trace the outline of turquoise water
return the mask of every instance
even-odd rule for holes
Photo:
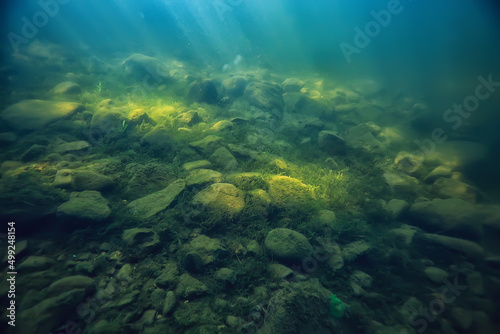
[[[500,162],[498,155],[500,88],[498,5],[493,1],[453,1],[381,0],[373,1],[151,0],[147,1],[11,0],[2,2],[0,70],[0,199],[2,271],[11,279],[1,282],[2,330],[17,333],[498,333],[499,310]]]

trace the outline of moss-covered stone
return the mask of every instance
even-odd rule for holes
[[[311,188],[297,179],[286,176],[276,175],[271,177],[268,182],[269,192],[273,205],[282,208],[288,209],[303,208],[312,203],[315,197]]]
[[[216,214],[218,216],[224,216],[232,218],[238,215],[242,211],[245,206],[244,196],[243,192],[231,184],[225,183],[216,183],[196,194],[193,200],[193,205],[200,205],[208,209],[212,214]]]

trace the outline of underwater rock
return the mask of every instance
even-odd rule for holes
[[[177,283],[179,279],[179,270],[178,266],[176,262],[174,262],[170,261],[166,263],[164,268],[161,273],[155,280],[155,284],[162,288],[169,289],[177,284]]]
[[[384,208],[390,213],[392,218],[394,219],[398,219],[408,210],[409,206],[408,202],[404,200],[396,199],[391,199]]]
[[[52,266],[57,262],[50,258],[42,256],[29,256],[18,265],[17,268],[19,270],[26,274],[33,272],[40,272],[51,267]]]
[[[406,245],[410,245],[413,239],[413,237],[417,231],[416,227],[404,224],[399,228],[389,230],[390,233],[394,234],[396,238],[402,240]]]
[[[18,138],[17,139],[17,135],[13,132],[1,132],[0,135],[0,143],[7,144],[11,144],[16,142]]]
[[[241,212],[245,206],[244,196],[243,192],[231,184],[225,183],[215,183],[195,195],[193,199],[193,205],[200,205],[203,207],[208,209],[212,214],[224,216],[229,218],[233,218]]]
[[[209,155],[214,153],[214,151],[222,145],[222,138],[214,135],[209,135],[198,141],[189,143],[189,146],[194,149],[205,155]]]
[[[280,280],[284,279],[287,280],[291,278],[295,275],[294,271],[286,266],[277,263],[273,263],[268,265],[267,269],[267,273],[270,279],[273,280]]]
[[[267,235],[265,241],[265,246],[272,256],[285,261],[291,261],[295,262],[303,260],[313,254],[313,249],[306,237],[300,233],[286,228],[278,228],[270,231]]]
[[[308,96],[301,93],[286,93],[282,95],[286,107],[286,111],[308,116],[313,116],[317,117],[321,119],[331,119],[334,115],[333,111],[334,109],[332,104],[328,100],[321,98],[312,98]]]
[[[473,311],[471,310],[467,310],[463,308],[459,307],[452,307],[450,314],[452,322],[459,328],[465,331],[469,331],[473,323]]]
[[[75,289],[51,298],[46,299],[32,307],[26,310],[19,312],[16,327],[19,333],[44,334],[51,332],[61,325],[66,321],[74,316],[75,308],[84,301],[86,294],[84,289]]]
[[[132,274],[132,268],[131,264],[127,263],[120,268],[120,269],[116,275],[116,278],[120,281],[124,283],[129,284],[133,281]]]
[[[467,201],[471,203],[475,203],[477,195],[477,189],[463,182],[456,180],[442,177],[437,179],[434,183],[432,187],[433,192],[440,197],[445,198],[456,198]]]
[[[225,171],[233,171],[239,168],[239,165],[236,159],[231,153],[229,150],[224,147],[220,147],[210,156],[210,160],[220,167]]]
[[[60,154],[72,154],[79,153],[83,151],[88,150],[91,146],[88,142],[84,141],[73,141],[75,142],[70,142],[59,145],[53,149],[54,152]]]
[[[204,80],[192,82],[189,86],[187,94],[187,98],[189,102],[197,102],[202,103],[213,104],[218,101],[218,95],[216,86],[213,80],[209,79],[202,79]]]
[[[314,195],[311,188],[301,182],[297,179],[281,175],[273,175],[268,182],[269,193],[273,205],[281,208],[294,209],[305,209],[314,199]]]
[[[187,171],[191,171],[195,169],[205,168],[209,169],[208,168],[212,167],[212,163],[210,161],[206,160],[199,160],[195,161],[186,163],[183,164],[183,169]]]
[[[85,110],[83,106],[74,102],[63,102],[38,100],[32,99],[34,100],[24,100],[8,107],[1,112],[0,117],[11,127],[17,130],[31,130],[40,129],[54,122],[68,117],[77,112]]]
[[[232,174],[227,177],[227,180],[232,183],[238,188],[247,191],[247,190],[262,189],[266,189],[267,185],[261,173],[253,172],[246,172],[242,173]]]
[[[397,155],[394,160],[394,162],[398,168],[399,171],[408,174],[413,174],[420,170],[424,162],[424,157],[415,154],[411,154],[404,151],[400,151]]]
[[[361,295],[365,294],[365,288],[367,288],[371,287],[373,278],[369,275],[364,272],[357,270],[355,270],[351,275],[349,278],[349,282],[352,290],[353,290],[354,294],[358,296]]]
[[[186,185],[185,180],[181,179],[173,182],[168,186],[162,190],[156,192],[141,198],[135,200],[129,203],[127,206],[133,215],[141,219],[146,219],[153,216],[169,207],[179,194],[184,190]]]
[[[186,254],[185,254],[182,260],[182,264],[184,269],[189,272],[192,273],[201,273],[203,270],[203,261],[200,255],[196,252],[191,251]]]
[[[32,161],[39,159],[42,155],[44,155],[46,151],[46,147],[41,145],[35,144],[34,144],[27,150],[22,154],[21,159],[23,162],[27,162]]]
[[[344,140],[337,132],[324,130],[318,133],[318,144],[321,149],[325,151],[331,155],[340,155],[345,154],[345,149],[346,145]]]
[[[384,152],[386,148],[384,144],[377,139],[373,134],[373,129],[369,126],[364,123],[358,125],[354,127],[349,128],[346,132],[345,139],[347,146],[356,149],[361,149],[369,153],[375,154]]]
[[[81,222],[99,222],[105,220],[112,213],[108,205],[108,201],[97,191],[87,190],[81,192],[71,192],[69,201],[68,201],[60,205],[57,209],[57,215],[66,220],[77,220]]]
[[[370,79],[360,79],[362,80],[357,80],[350,85],[353,90],[354,91],[366,97],[367,96],[371,96],[376,94],[381,91],[382,87],[382,85],[378,82],[374,80]]]
[[[221,268],[216,271],[215,275],[215,279],[218,281],[225,283],[229,285],[233,285],[235,284],[237,279],[237,275],[235,271],[231,269],[227,268]]]
[[[216,171],[211,170],[207,169],[196,169],[191,171],[189,175],[187,176],[186,181],[186,186],[190,187],[195,186],[199,186],[204,185],[210,183],[218,183],[222,182],[223,178],[222,174]]]
[[[331,254],[327,261],[328,266],[334,271],[336,271],[344,267],[344,260],[342,254],[342,252],[338,244],[333,244],[329,246],[327,250],[328,250],[329,254]]]
[[[218,260],[227,255],[227,252],[222,245],[221,241],[219,239],[213,238],[203,235],[199,235],[182,248],[182,252],[187,253],[193,252],[198,253],[202,260],[202,265],[206,265],[210,264],[216,260]]]
[[[119,109],[105,109],[96,111],[92,117],[90,125],[91,130],[94,137],[101,139],[102,137],[109,136],[117,136],[121,134],[121,130],[123,129],[126,118]]]
[[[129,76],[135,79],[140,80],[147,83],[154,80],[157,83],[163,82],[164,80],[169,78],[168,70],[158,59],[141,54],[132,54],[123,61],[121,65],[125,69],[125,73]]]
[[[473,204],[459,199],[433,199],[435,200],[421,202],[413,204],[410,208],[410,215],[414,223],[418,226],[430,232],[438,231],[447,235],[458,236],[473,240],[481,238],[483,231],[483,227],[478,212]]]
[[[54,87],[53,92],[56,94],[78,94],[82,92],[82,88],[77,84],[73,82],[69,81],[65,81],[58,84]]]
[[[450,277],[449,276],[448,272],[440,268],[434,267],[426,267],[424,270],[424,274],[432,281],[439,284],[442,284],[446,278]]]
[[[68,169],[60,169],[62,170],[58,170],[55,176],[54,180],[52,184],[54,187],[63,188],[70,188],[72,184],[72,170]]]
[[[275,117],[281,119],[283,113],[284,103],[282,95],[282,90],[278,85],[266,82],[253,82],[248,84],[245,90],[244,95],[251,105],[270,113]]]
[[[81,168],[83,169],[78,169],[71,172],[71,184],[73,188],[78,191],[87,190],[97,190],[101,191],[110,188],[114,185],[114,180],[110,177],[99,173],[91,169],[87,168]]]
[[[166,294],[165,299],[163,303],[162,314],[163,316],[167,316],[173,309],[175,307],[176,301],[176,297],[174,292],[172,291],[168,291]]]
[[[403,192],[414,191],[417,187],[419,183],[417,179],[408,175],[399,173],[400,174],[396,174],[391,172],[385,171],[383,177],[388,186],[394,191],[399,191]]]
[[[94,281],[92,278],[85,276],[78,275],[74,276],[70,276],[62,278],[52,283],[45,291],[47,297],[52,297],[60,295],[68,291],[79,289],[83,289],[86,294],[91,294],[95,292],[96,288]]]
[[[345,262],[349,262],[354,260],[358,257],[364,254],[368,251],[372,249],[372,248],[369,244],[364,241],[360,240],[361,241],[355,241],[351,243],[348,244],[342,248],[342,256]]]
[[[161,125],[158,125],[148,132],[141,138],[140,143],[143,146],[147,146],[152,149],[157,150],[162,150],[164,151],[172,149],[173,141],[170,136],[168,129]]]
[[[186,274],[181,275],[179,282],[175,291],[175,294],[181,297],[186,299],[190,299],[194,297],[197,297],[202,295],[208,291],[208,287],[203,283],[190,275],[186,273]]]
[[[247,192],[246,203],[247,209],[249,214],[251,214],[259,216],[266,217],[269,212],[269,209],[271,205],[271,199],[269,195],[265,190],[261,189],[255,189]]]
[[[458,238],[440,235],[427,233],[423,235],[424,240],[442,245],[450,249],[474,258],[481,259],[484,255],[484,250],[481,246],[476,243],[471,241]]]
[[[221,120],[213,125],[210,129],[214,131],[221,131],[225,130],[230,129],[234,126],[234,123],[231,122],[226,120]]]
[[[305,83],[301,80],[296,78],[288,78],[283,81],[282,85],[285,92],[300,92],[300,90],[304,87]]]
[[[247,84],[247,80],[244,77],[240,76],[234,76],[223,80],[222,85],[227,95],[228,96],[232,98],[237,98],[243,95]]]
[[[123,231],[122,240],[130,247],[135,247],[134,251],[137,251],[143,255],[147,255],[155,248],[160,245],[160,240],[157,233],[151,229],[147,228],[134,228],[128,229]]]
[[[279,290],[275,291],[273,295],[269,300],[264,319],[264,324],[257,333],[271,333],[276,334],[299,333],[328,333],[334,326],[330,313],[331,308],[330,297],[331,293],[321,285],[317,279],[311,279],[305,282],[292,282],[283,284]]]
[[[152,125],[152,126],[156,125],[156,122],[152,119],[150,117],[143,109],[138,108],[138,109],[133,110],[128,114],[127,118],[129,123],[134,126],[141,126],[141,124],[145,124]]]
[[[430,172],[425,176],[424,181],[427,183],[433,183],[439,178],[450,178],[452,174],[452,170],[450,167],[441,165],[437,167]]]
[[[190,126],[190,127],[199,123],[203,122],[203,119],[199,116],[198,112],[194,110],[191,110],[184,113],[179,114],[175,119],[176,124],[178,124],[178,126]]]

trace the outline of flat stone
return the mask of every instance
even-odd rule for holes
[[[131,202],[127,205],[132,214],[143,219],[148,218],[168,208],[177,197],[185,188],[186,184],[184,179],[173,181],[169,186],[164,189],[146,196],[138,199]]]
[[[19,271],[24,273],[39,272],[49,268],[54,265],[55,265],[56,261],[50,258],[49,258],[42,256],[30,256],[27,258],[18,265],[17,268]]]
[[[199,168],[199,169],[192,170],[186,179],[186,186],[190,187],[195,186],[199,186],[204,185],[210,183],[218,183],[222,182],[223,178],[222,173],[212,170]]]
[[[212,163],[210,161],[206,160],[198,160],[196,161],[185,163],[183,165],[184,170],[189,171],[196,169],[203,168],[209,169],[208,168],[212,167]]]
[[[89,149],[91,146],[88,142],[84,141],[75,141],[73,142],[65,143],[58,146],[52,150],[56,153],[62,154],[66,154],[71,153],[71,154],[81,152]]]
[[[243,192],[231,184],[223,183],[215,183],[195,195],[193,199],[193,205],[201,205],[206,208],[207,208],[213,212],[230,217],[234,217],[242,211],[245,205],[244,196]]]
[[[69,81],[65,81],[60,83],[55,86],[53,90],[55,94],[78,94],[82,92],[82,88],[77,84],[73,82]]]
[[[474,242],[467,240],[435,234],[424,234],[423,237],[428,241],[440,244],[448,248],[458,252],[469,256],[473,258],[482,258],[484,255],[484,250],[481,246]]]
[[[425,275],[432,281],[436,283],[443,283],[445,279],[449,277],[449,274],[444,270],[440,268],[434,267],[426,267],[424,270]]]
[[[413,204],[410,209],[410,215],[414,224],[431,232],[440,232],[449,235],[463,237],[469,239],[477,239],[481,237],[483,233],[483,227],[480,221],[478,212],[473,204],[459,199],[435,199],[432,201],[426,201]]]
[[[222,138],[214,135],[209,135],[204,138],[198,141],[193,142],[189,143],[190,147],[195,149],[206,155],[211,154],[218,148],[222,145]]]
[[[445,198],[456,198],[464,200],[472,203],[476,203],[477,190],[472,186],[460,181],[452,179],[442,177],[437,179],[434,183],[432,187],[432,191],[440,197]]]
[[[97,222],[105,220],[112,213],[108,205],[108,201],[97,191],[90,190],[86,190],[82,192],[74,192],[70,194],[70,200],[60,205],[57,209],[57,215],[69,219],[77,219],[83,221]]]
[[[265,241],[265,245],[271,255],[286,261],[299,261],[312,255],[313,249],[306,237],[300,233],[286,228],[278,228],[270,231],[267,235]]]
[[[59,295],[68,291],[76,289],[83,289],[89,293],[95,291],[95,285],[93,279],[86,276],[76,275],[74,276],[70,276],[62,278],[56,281],[49,286],[46,291],[47,297],[51,297]]]
[[[24,100],[8,107],[2,111],[1,118],[11,127],[18,130],[31,130],[40,129],[58,120],[66,118],[75,113],[84,110],[84,107],[78,103],[70,102],[47,101],[41,100]]]

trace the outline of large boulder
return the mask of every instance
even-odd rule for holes
[[[247,80],[243,77],[239,76],[235,76],[228,78],[223,81],[222,85],[225,90],[227,95],[230,97],[236,98],[242,96],[244,93],[247,84]]]
[[[477,190],[470,185],[465,183],[458,180],[446,178],[441,177],[436,180],[433,185],[432,190],[435,193],[440,197],[445,198],[456,198],[464,200],[475,204],[477,194]]]
[[[480,216],[474,205],[469,202],[459,199],[435,199],[431,201],[418,202],[412,205],[410,209],[410,214],[414,224],[430,232],[438,232],[453,236],[459,236],[468,239],[477,239],[481,237],[483,232],[483,226],[480,220]]]
[[[346,145],[344,139],[337,132],[324,130],[318,133],[318,144],[321,149],[327,152],[331,155],[345,154]]]
[[[345,139],[347,146],[356,149],[360,149],[365,151],[369,153],[382,153],[385,149],[385,145],[376,138],[373,134],[373,129],[366,124],[360,124],[351,128],[346,131]]]
[[[265,245],[271,255],[281,260],[298,262],[305,259],[313,254],[313,249],[306,237],[298,232],[284,228],[278,228],[270,231],[266,237],[265,241]]]
[[[40,129],[58,120],[66,118],[79,111],[85,110],[83,106],[74,102],[64,102],[52,101],[36,100],[24,100],[8,107],[2,111],[1,118],[11,127],[17,130],[31,130]]]

